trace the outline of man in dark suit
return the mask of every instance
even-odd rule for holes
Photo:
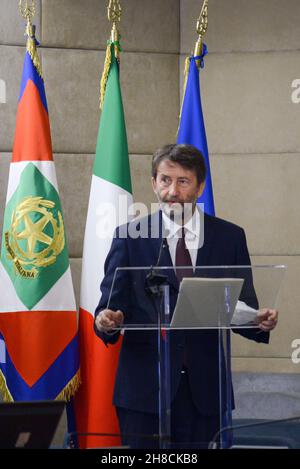
[[[118,271],[114,279],[115,272],[118,267],[140,267],[158,265],[171,267],[166,273],[170,291],[170,310],[172,315],[177,299],[179,284],[184,276],[203,276],[203,272],[197,272],[197,266],[251,265],[243,229],[226,221],[201,213],[196,206],[196,201],[203,191],[205,182],[205,164],[202,154],[191,145],[168,145],[154,153],[152,164],[152,185],[160,203],[160,210],[155,214],[139,221],[135,231],[147,232],[149,236],[130,236],[132,224],[118,228],[105,264],[105,274],[101,287],[102,294],[95,316],[95,332],[107,345],[116,342],[122,324],[148,324],[156,321],[158,306],[150,297],[145,285],[148,271]],[[218,339],[217,330],[187,331],[177,330],[170,333],[171,381],[171,425],[172,441],[187,447],[192,443],[206,446],[220,426]],[[137,436],[158,434],[158,377],[157,366],[158,358],[157,335],[153,330],[143,331],[126,329],[124,335],[116,379],[113,402],[116,407],[124,443],[134,448],[156,448],[157,442]],[[252,340],[269,343],[269,332],[277,324],[277,311],[265,309],[257,313],[257,322],[259,329],[238,329],[239,333]],[[246,276],[240,300],[257,309],[257,302],[250,273]],[[187,270],[179,269],[184,265],[192,266]],[[223,404],[221,412],[225,412],[227,407]],[[153,231],[159,235],[151,238]]]

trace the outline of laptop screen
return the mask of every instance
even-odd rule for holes
[[[44,449],[50,446],[65,407],[65,402],[59,401],[34,401],[30,402],[0,403],[0,448],[21,448]]]

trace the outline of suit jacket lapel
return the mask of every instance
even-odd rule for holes
[[[204,266],[209,265],[211,264],[210,260],[212,251],[213,241],[214,236],[212,223],[210,218],[206,215],[204,215],[204,241],[203,245],[198,251],[197,257],[196,266]]]

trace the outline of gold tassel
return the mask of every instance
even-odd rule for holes
[[[111,64],[111,43],[109,43],[106,50],[106,54],[105,59],[104,68],[101,79],[100,86],[100,109],[102,110],[103,108],[105,93],[107,82]]]
[[[187,82],[189,72],[190,64],[190,57],[186,57],[185,61],[184,76],[184,82],[183,95],[183,99],[185,95],[185,93]]]
[[[13,402],[13,399],[7,387],[6,380],[3,374],[0,369],[0,390],[4,402]]]
[[[37,51],[35,35],[35,28],[32,24],[28,23],[26,30],[26,34],[28,35],[27,44],[27,50],[40,77],[43,78],[41,65],[40,58]]]
[[[27,43],[27,50],[30,56],[37,71],[41,78],[43,78],[42,73],[41,64],[39,56],[36,48],[35,39],[33,38],[28,38]]]
[[[180,123],[182,112],[183,105],[184,101],[186,88],[187,84],[188,77],[190,64],[190,57],[186,57],[185,61],[184,74],[184,82],[182,99],[181,104],[179,118],[179,123],[177,131],[177,135],[178,135]]]
[[[59,394],[55,399],[56,400],[70,401],[71,397],[75,394],[79,387],[81,383],[80,369],[76,374]]]

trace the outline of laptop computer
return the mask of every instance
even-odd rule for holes
[[[242,278],[205,278],[193,277],[191,278],[183,278],[179,290],[179,294],[171,322],[171,328],[182,328],[186,329],[191,328],[214,328],[222,326],[229,327],[234,313],[235,309],[244,281]]]
[[[0,449],[7,449],[18,448],[43,449],[49,448],[54,436],[65,407],[65,402],[59,401],[34,401],[30,402],[0,403]]]

